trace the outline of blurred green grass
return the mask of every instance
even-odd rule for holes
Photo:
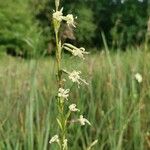
[[[91,122],[92,126],[79,127],[78,124],[69,126],[69,144],[72,150],[85,150],[95,138],[99,140],[97,145],[92,149],[99,150],[149,150],[148,143],[149,136],[147,134],[150,130],[150,80],[150,53],[138,50],[134,51],[131,50],[126,52],[108,53],[102,52],[90,56],[85,61],[81,62],[74,58],[64,55],[63,65],[70,70],[72,70],[72,68],[81,70],[83,74],[89,83],[89,86],[85,86],[78,88],[73,86],[71,90],[73,91],[70,97],[69,101],[77,103],[81,111],[84,115]],[[55,144],[50,147],[48,143],[50,137],[57,133],[56,122],[56,107],[55,98],[56,94],[55,71],[55,63],[53,57],[28,60],[6,56],[2,56],[0,63],[0,150],[38,150],[57,149]],[[135,79],[134,76],[138,72],[143,76],[143,81],[140,85]],[[68,87],[72,86],[67,80],[66,83]]]

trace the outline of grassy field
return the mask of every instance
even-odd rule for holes
[[[72,57],[64,56],[64,66],[71,69],[74,68],[81,70],[89,83],[89,86],[85,86],[78,88],[71,85],[67,82],[68,87],[72,87],[72,91],[70,101],[74,100],[77,104],[86,118],[90,121],[92,125],[91,127],[87,126],[78,128],[79,125],[69,125],[70,131],[68,137],[71,150],[86,150],[90,143],[96,139],[99,139],[98,144],[93,147],[93,150],[146,150],[150,149],[150,66],[150,53],[139,51],[131,51],[129,52],[120,52],[110,55],[103,52],[96,55],[90,55],[89,58],[82,62],[78,62],[78,60]],[[58,150],[55,144],[50,147],[49,140],[57,131],[56,124],[56,109],[55,102],[56,90],[55,73],[54,69],[55,63],[52,57],[36,60],[25,60],[18,58],[13,58],[9,56],[2,56],[0,62],[0,150],[49,150],[47,149]],[[135,75],[137,72],[141,74],[143,78],[143,83],[138,83],[135,79]],[[72,60],[72,65],[69,61]]]

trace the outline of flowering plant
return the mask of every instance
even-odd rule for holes
[[[83,83],[84,84],[88,85],[88,84],[85,80],[80,77],[81,71],[76,71],[74,70],[70,72],[65,69],[63,69],[61,64],[62,56],[62,51],[65,50],[69,51],[73,56],[77,56],[82,59],[85,59],[84,55],[88,54],[83,47],[79,48],[73,45],[68,43],[64,43],[62,44],[61,40],[58,35],[59,35],[59,31],[61,26],[62,21],[64,21],[66,22],[68,26],[76,27],[73,15],[71,14],[69,14],[65,16],[63,14],[63,8],[59,9],[60,1],[61,0],[55,0],[55,4],[56,8],[53,14],[53,22],[55,34],[56,46],[56,58],[57,74],[58,92],[57,99],[58,113],[57,120],[56,118],[59,128],[59,130],[60,132],[52,137],[49,142],[50,144],[55,142],[59,144],[60,150],[67,150],[68,148],[67,140],[68,142],[67,136],[67,132],[68,132],[67,128],[68,120],[70,117],[71,113],[80,112],[80,110],[78,109],[76,104],[70,104],[68,107],[66,101],[70,102],[68,100],[70,92],[71,92],[70,89],[66,89],[62,78],[62,74],[64,74],[68,75],[68,79],[70,79],[73,83],[77,83],[78,87]],[[87,123],[88,125],[92,125],[91,124],[87,119],[82,116],[84,115],[80,115],[79,118],[72,122],[77,122],[81,124],[83,126]],[[67,112],[65,112],[65,109],[67,105]]]

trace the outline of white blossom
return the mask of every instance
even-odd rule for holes
[[[72,55],[77,56],[80,58],[85,59],[84,56],[85,54],[89,54],[89,52],[87,52],[86,53],[85,48],[81,47],[82,48],[78,48],[74,46],[71,44],[65,43],[63,46],[65,49],[72,53]]]
[[[58,97],[65,98],[63,99],[68,99],[69,93],[70,90],[68,89],[59,88],[58,95]]]
[[[69,72],[65,70],[63,70],[64,72],[68,74],[68,78],[74,83],[77,83],[79,88],[79,85],[83,83],[87,85],[89,84],[85,81],[85,80],[80,77],[81,71],[75,71],[75,70],[71,72]]]
[[[80,110],[76,108],[76,104],[72,104],[69,106],[69,110],[73,112],[80,111]]]
[[[72,80],[72,82],[76,82],[76,83],[80,84],[80,77],[81,71],[75,71],[75,70],[71,72],[68,77],[69,77],[70,80]]]
[[[74,18],[72,14],[68,14],[67,16],[63,17],[63,18],[66,22],[68,25],[68,26],[72,25],[71,26],[75,27],[75,25]]]
[[[137,73],[135,75],[135,79],[140,83],[141,83],[143,79],[142,78],[141,74]]]
[[[65,16],[63,16],[63,8],[60,8],[62,9],[53,13],[53,19],[54,19],[60,22],[63,20],[67,22],[66,23],[68,24],[68,26],[72,25],[71,26],[75,27],[75,25],[74,18],[72,14],[69,14]]]
[[[82,126],[86,125],[84,124],[86,123],[90,125],[92,124],[87,120],[87,119],[82,116],[84,115],[80,115],[79,121]]]
[[[50,144],[56,142],[58,143],[59,141],[59,139],[58,135],[54,135],[50,140],[49,142]]]
[[[63,12],[62,14],[63,8],[60,9],[62,10],[54,12],[53,15],[53,19],[57,20],[57,21],[61,22],[63,18]]]
[[[63,144],[63,150],[65,150],[67,148],[67,144],[68,140],[66,139],[64,139]]]
[[[85,59],[84,56],[84,54],[88,54],[89,53],[84,50],[86,49],[82,47],[80,48],[74,49],[73,48],[72,53],[74,56],[78,56],[80,58]]]

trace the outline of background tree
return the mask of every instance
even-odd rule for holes
[[[9,53],[13,54],[14,55],[29,56],[33,56],[36,52],[36,54],[41,51],[43,51],[44,44],[43,42],[42,29],[43,28],[39,27],[38,23],[34,17],[32,11],[29,6],[29,1],[25,1],[24,3],[18,0],[12,1],[14,0],[6,0],[0,2],[0,21],[1,19],[0,28],[0,43],[1,47]]]
[[[62,1],[64,8],[64,13],[72,13],[79,18],[75,22],[81,26],[77,29],[68,29],[65,27],[63,28],[61,36],[64,34],[69,33],[68,36],[64,35],[65,39],[63,40],[68,40],[68,39],[77,44],[84,44],[87,48],[96,47],[99,49],[104,45],[101,38],[101,31],[105,32],[105,35],[107,42],[110,47],[125,49],[130,46],[134,46],[141,45],[145,40],[147,29],[147,23],[149,16],[149,1],[147,0],[139,1],[141,0],[97,0],[78,0],[74,1],[70,0],[66,0]],[[52,34],[53,34],[52,29],[53,30],[50,14],[52,14],[52,9],[54,6],[54,1],[50,0],[27,0],[23,3],[18,0],[13,1],[11,0],[7,0],[3,1],[0,1],[0,17],[1,21],[0,26],[0,47],[7,51],[11,51],[17,55],[30,56],[34,53],[43,54],[51,52],[53,50],[54,40]],[[76,39],[72,38],[75,34]]]

